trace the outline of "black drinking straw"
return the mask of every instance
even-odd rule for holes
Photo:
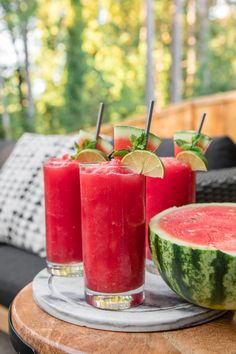
[[[204,112],[203,111],[201,118],[199,126],[197,133],[197,135],[198,137],[201,133],[202,128],[206,117],[206,113]]]
[[[152,100],[150,102],[148,114],[146,125],[145,132],[146,141],[145,144],[145,150],[148,142],[148,136],[151,124],[151,122],[153,114],[154,106],[155,102],[156,101]]]
[[[104,109],[104,103],[102,103],[104,102],[100,103],[97,119],[96,130],[95,136],[95,140],[96,142],[99,136],[101,125],[103,117]]]

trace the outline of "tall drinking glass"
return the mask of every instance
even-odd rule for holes
[[[99,308],[115,310],[123,309],[138,305],[143,302],[144,298],[145,235],[145,177],[134,172],[120,165],[119,161],[114,161],[97,164],[80,164],[82,220],[83,257],[84,265],[85,289],[86,301],[90,304]]]
[[[46,248],[47,264],[48,270],[51,274],[61,276],[72,276],[81,275],[82,271],[82,250],[81,227],[80,185],[80,172],[78,162],[71,159],[55,158],[50,158],[45,162],[43,167],[44,175],[45,203],[46,233]]]
[[[164,179],[147,177],[146,182],[146,252],[147,258],[151,258],[148,242],[148,223],[151,218],[158,213],[168,208],[175,206],[181,206],[186,204],[195,203],[195,191],[196,179],[195,174],[187,164],[172,157],[161,158],[164,165],[165,171]]]

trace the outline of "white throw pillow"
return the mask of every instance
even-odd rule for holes
[[[13,151],[2,168],[0,174],[0,242],[4,242],[18,247],[26,249],[43,257],[45,256],[45,231],[44,208],[44,195],[42,165],[47,158],[53,156],[60,156],[73,151],[73,146],[77,136],[70,136],[50,135],[46,136],[37,134],[25,133],[18,141]]]

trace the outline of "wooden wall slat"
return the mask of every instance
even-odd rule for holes
[[[197,129],[202,112],[207,112],[207,118],[205,122],[203,132],[212,136],[227,135],[236,141],[236,91],[230,91],[232,92],[221,93],[210,96],[201,97],[175,105],[171,105],[167,108],[155,113],[150,130],[161,137],[172,137],[174,132],[180,130],[184,130]],[[138,117],[130,118],[123,121],[119,124],[126,125],[131,125],[139,127],[145,127],[146,116],[140,116]],[[104,124],[101,132],[104,134],[113,135],[113,124]]]
[[[225,122],[222,116],[223,105],[223,101],[219,101],[216,106],[215,102],[211,105],[212,104],[206,104],[202,105],[198,104],[194,104],[194,120],[193,125],[196,130],[198,129],[199,121],[202,114],[202,112],[206,112],[207,116],[204,124],[203,133],[213,136],[224,135],[225,133]]]
[[[227,100],[223,102],[222,116],[225,123],[225,134],[231,136],[236,142],[236,100],[233,100],[229,101]]]

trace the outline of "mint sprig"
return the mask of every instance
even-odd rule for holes
[[[130,141],[131,139],[132,147],[131,149],[132,151],[137,150],[145,150],[146,144],[146,137],[145,132],[140,132],[142,133],[138,136],[133,135],[133,133],[130,137]]]
[[[192,146],[192,144],[191,143],[187,143],[187,142],[181,139],[176,139],[175,142],[177,146],[178,146],[183,150],[189,150]]]
[[[188,143],[185,141],[181,139],[176,139],[175,142],[182,150],[189,151],[189,150],[192,151],[199,152],[197,153],[202,154],[202,149],[199,147],[195,145],[199,140],[199,139],[194,141],[194,143],[192,142],[193,143]]]
[[[74,147],[76,151],[76,153],[75,154],[70,156],[72,159],[76,160],[77,156],[82,150],[87,149],[96,149],[96,141],[91,141],[87,139],[85,139],[82,144],[82,146],[81,148],[77,142],[74,142]]]
[[[86,149],[95,149],[96,147],[96,141],[91,141],[86,139],[83,141],[82,148],[81,150]]]
[[[121,150],[116,151],[112,153],[112,157],[123,157],[129,153],[130,153],[130,150],[125,149],[121,149]]]
[[[118,151],[113,152],[112,157],[123,157],[129,153],[134,151],[137,150],[145,150],[146,148],[146,137],[145,132],[141,132],[139,136],[137,136],[133,134],[130,136],[131,146],[130,148],[126,149],[116,150]]]
[[[192,144],[193,146],[197,144],[200,140],[201,138],[201,134],[197,134],[193,136],[192,139]]]

